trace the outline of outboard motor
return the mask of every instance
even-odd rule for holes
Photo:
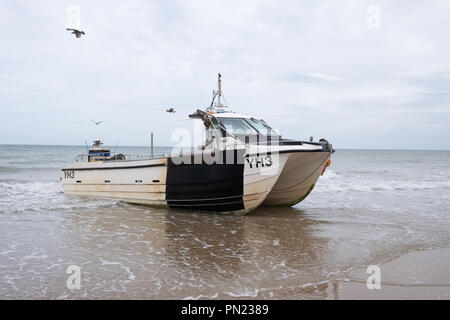
[[[332,144],[330,144],[327,140],[322,138],[318,141],[322,144],[323,150],[328,151],[332,153],[336,152],[335,151],[332,146]]]

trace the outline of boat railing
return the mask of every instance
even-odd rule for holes
[[[168,156],[164,153],[152,155],[154,156],[149,155],[127,154],[123,154],[119,153],[115,154],[107,153],[97,153],[95,154],[80,154],[75,157],[76,162],[92,162],[101,161],[105,162],[118,161],[128,161],[145,160],[149,160],[161,158]]]

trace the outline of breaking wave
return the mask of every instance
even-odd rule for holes
[[[450,179],[419,180],[407,179],[402,180],[398,179],[389,179],[373,175],[372,179],[366,177],[362,178],[350,175],[348,176],[336,173],[330,170],[327,170],[323,177],[320,178],[316,186],[315,192],[329,192],[366,191],[364,192],[375,191],[415,190],[438,189],[450,189]]]
[[[57,194],[62,193],[62,188],[61,183],[57,182],[40,182],[18,183],[8,183],[0,182],[0,193],[4,196],[9,197],[7,196],[28,195],[33,195],[35,196],[40,195],[44,195]]]
[[[113,202],[108,200],[89,199],[82,201],[77,197],[65,197],[60,182],[44,182],[12,183],[0,182],[0,213],[18,213],[28,211],[36,211],[62,209],[89,208],[94,208],[106,204],[110,204]]]

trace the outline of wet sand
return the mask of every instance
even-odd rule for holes
[[[368,290],[366,281],[370,274],[366,273],[366,268],[358,268],[349,273],[345,281],[331,281],[329,299],[393,299],[397,300],[404,299],[439,299],[450,300],[450,249],[441,249],[418,251],[407,254],[384,264],[380,265],[380,273],[381,277],[380,289],[376,289]]]
[[[391,226],[345,223],[324,219],[324,212],[305,211],[294,208],[262,208],[249,215],[207,214],[179,211],[158,210],[121,203],[114,204],[99,201],[93,208],[70,210],[60,214],[56,212],[24,214],[10,216],[0,215],[0,225],[3,247],[0,251],[0,297],[7,299],[279,299],[286,300],[309,299],[396,299],[400,298],[449,299],[450,287],[435,288],[382,286],[380,291],[368,290],[364,284],[368,276],[365,272],[367,265],[392,261],[381,265],[382,281],[438,283],[450,282],[447,272],[450,268],[450,249],[417,252],[393,259],[404,253],[391,244],[394,234],[398,245],[402,230]],[[69,291],[65,284],[68,278],[67,268],[71,265],[81,266],[81,289]],[[335,280],[348,278],[363,279],[363,284]],[[409,230],[405,230],[408,243],[412,243]],[[375,237],[384,234],[379,240]]]

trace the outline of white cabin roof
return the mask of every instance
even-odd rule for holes
[[[224,112],[222,113],[212,113],[211,115],[218,118],[244,118],[249,119],[253,117],[246,114],[239,113],[233,112]]]

